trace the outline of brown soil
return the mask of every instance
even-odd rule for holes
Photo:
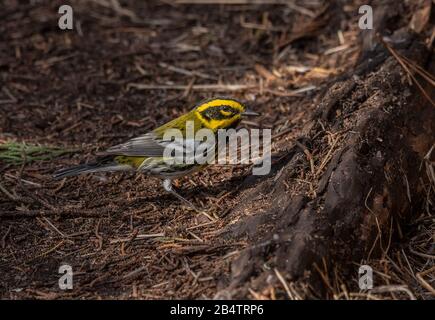
[[[167,1],[120,1],[122,8],[112,6],[116,1],[70,1],[74,10],[75,30],[59,31],[57,9],[64,1],[46,1],[36,4],[20,4],[9,0],[0,5],[0,142],[8,140],[78,149],[77,152],[47,161],[25,161],[21,167],[0,162],[1,187],[0,196],[0,298],[42,298],[190,299],[219,297],[236,298],[408,298],[407,290],[418,298],[430,298],[435,279],[433,269],[433,187],[424,168],[433,168],[431,158],[423,160],[433,144],[433,108],[385,46],[378,42],[375,48],[366,46],[372,40],[358,30],[358,8],[362,1],[318,1],[293,7],[285,5],[188,5]],[[199,207],[206,208],[207,214],[198,214],[164,192],[159,179],[129,174],[89,175],[55,181],[50,177],[55,170],[92,159],[95,153],[147,131],[183,113],[202,99],[222,95],[238,98],[263,115],[245,126],[273,129],[273,171],[268,177],[252,177],[250,166],[215,166],[178,181],[180,192]],[[394,40],[392,46],[433,74],[435,69],[429,48],[434,26],[429,23],[419,35],[407,30],[413,15],[420,7],[417,0],[398,5],[374,0],[383,24],[376,27]],[[370,263],[380,274],[377,292],[369,293],[358,290],[357,266]],[[63,291],[58,288],[59,266],[66,263],[74,268],[74,290]],[[433,89],[419,76],[424,90],[434,97]],[[381,235],[388,243],[387,249],[377,237]],[[378,218],[369,218],[372,211],[379,213]],[[418,106],[410,116],[410,106]]]

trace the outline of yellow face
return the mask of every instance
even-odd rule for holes
[[[203,123],[205,127],[211,129],[215,131],[219,129],[223,129],[235,127],[240,122],[242,113],[245,112],[245,106],[237,101],[230,99],[212,99],[201,104],[194,109],[194,112],[198,119]]]

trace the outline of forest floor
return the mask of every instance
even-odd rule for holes
[[[313,1],[290,5],[215,5],[179,4],[175,1],[122,1],[122,7],[103,0],[71,1],[74,12],[74,31],[58,29],[58,8],[64,1],[41,1],[22,4],[9,0],[0,5],[0,147],[17,148],[14,154],[0,159],[0,297],[4,299],[30,298],[45,299],[81,298],[150,299],[187,299],[212,298],[227,285],[233,259],[249,244],[250,239],[223,236],[241,217],[230,213],[251,189],[245,181],[250,175],[251,166],[213,166],[176,182],[180,192],[197,206],[206,209],[204,214],[195,212],[164,191],[158,178],[124,173],[79,176],[58,181],[52,179],[53,172],[65,167],[92,160],[97,152],[146,132],[186,112],[203,99],[218,96],[229,96],[242,100],[262,116],[242,123],[247,128],[272,128],[274,158],[278,159],[287,152],[289,143],[304,134],[305,126],[317,109],[319,93],[331,85],[332,80],[353,68],[361,50],[357,13],[362,1],[346,1],[344,6],[328,5],[329,1]],[[433,270],[434,244],[434,218],[428,214],[432,205],[429,200],[413,222],[403,227],[403,237],[390,243],[388,256],[375,258],[370,262],[380,276],[378,286],[396,286],[394,290],[380,290],[369,295],[359,290],[357,275],[344,281],[339,291],[315,292],[303,289],[302,297],[402,299],[430,297],[430,286],[415,277],[416,270]],[[308,164],[292,179],[289,192],[312,197],[317,179]],[[287,298],[288,293],[282,275],[276,271],[279,281],[259,293],[254,287],[245,298]],[[59,267],[64,264],[72,266],[74,274],[74,290],[59,290]],[[326,166],[330,144],[340,145],[339,135],[337,139],[311,151],[316,157],[314,164],[319,172]],[[417,5],[410,1],[404,11],[410,13],[396,23],[406,25]],[[24,143],[36,150],[20,149]],[[253,203],[253,209],[244,215],[257,214]],[[423,254],[415,247],[427,250]]]

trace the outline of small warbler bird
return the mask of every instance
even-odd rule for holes
[[[165,132],[170,129],[178,129],[186,139],[186,122],[192,121],[195,133],[202,128],[210,129],[216,136],[219,129],[235,128],[240,122],[243,116],[254,116],[259,114],[248,110],[243,104],[233,99],[221,98],[216,98],[202,102],[189,112],[157,128],[150,132],[132,139],[122,144],[116,145],[99,154],[95,162],[56,171],[53,177],[57,179],[87,173],[114,171],[137,171],[162,178],[164,189],[189,205],[196,210],[199,211],[192,203],[177,193],[172,186],[172,179],[187,175],[204,167],[204,164],[172,163],[162,155],[168,142],[163,139]],[[193,141],[194,146],[201,141]],[[183,143],[182,148],[186,148],[187,143]]]

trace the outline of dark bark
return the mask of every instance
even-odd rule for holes
[[[397,223],[412,218],[420,206],[424,191],[419,180],[425,176],[423,170],[419,170],[422,159],[431,146],[435,135],[434,108],[415,86],[410,86],[406,73],[398,63],[381,44],[377,43],[371,50],[363,52],[359,64],[346,75],[337,79],[322,96],[316,114],[306,128],[303,144],[310,149],[323,150],[322,138],[326,134],[323,128],[342,135],[343,139],[317,183],[315,197],[309,197],[304,194],[289,194],[286,190],[286,184],[300,169],[309,170],[309,165],[302,149],[295,144],[290,149],[288,162],[279,170],[249,190],[241,200],[241,205],[229,214],[240,215],[247,209],[254,215],[242,218],[226,230],[226,237],[245,239],[252,244],[232,263],[232,277],[223,281],[219,297],[235,298],[248,296],[248,287],[260,290],[268,285],[268,277],[274,271],[263,268],[265,264],[282,272],[292,281],[305,280],[314,289],[322,287],[315,266],[338,264],[344,271],[353,272],[351,262],[360,262],[368,257],[377,255],[385,249]],[[433,56],[415,35],[399,30],[392,37],[394,43],[400,43],[399,52],[422,66],[433,74],[435,67]],[[434,90],[428,85],[422,85],[434,98]]]

